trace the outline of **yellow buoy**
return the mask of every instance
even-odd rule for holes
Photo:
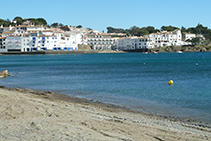
[[[173,85],[173,80],[171,80],[167,83],[170,85]]]

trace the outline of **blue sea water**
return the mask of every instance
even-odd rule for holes
[[[18,55],[0,56],[0,70],[8,69],[14,76],[3,79],[0,79],[0,85],[12,87],[23,87],[46,91],[48,90],[77,97],[92,99],[107,103],[113,103],[142,111],[161,115],[165,115],[179,117],[183,119],[191,118],[211,123],[211,53],[181,53],[183,54],[172,53],[146,54],[138,53],[115,53],[111,54],[79,54],[57,55]],[[173,80],[174,82],[173,86],[168,85],[168,80]]]

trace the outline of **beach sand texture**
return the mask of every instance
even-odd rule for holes
[[[114,140],[135,141],[160,141],[165,140],[171,141],[186,140],[190,141],[211,140],[211,131],[209,127],[201,127],[179,121],[171,121],[167,119],[157,117],[143,114],[139,112],[132,111],[119,107],[111,106],[95,102],[89,102],[82,99],[72,98],[64,95],[60,95],[49,92],[42,92],[34,90],[18,89],[13,89],[1,87],[0,90],[0,140],[101,140],[110,141]]]

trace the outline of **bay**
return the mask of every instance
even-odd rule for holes
[[[180,54],[176,53],[163,53],[153,54],[131,53],[91,54],[79,54],[57,55],[8,55],[0,56],[0,70],[8,69],[14,76],[3,79],[0,79],[0,85],[12,87],[23,87],[46,91],[48,90],[73,96],[78,97],[97,100],[106,103],[111,103],[127,107],[149,113],[179,117],[183,119],[191,118],[206,122],[211,123],[211,66],[211,53],[207,52],[201,53],[184,53]],[[168,80],[173,80],[174,82],[173,86],[168,85]]]

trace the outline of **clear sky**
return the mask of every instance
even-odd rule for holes
[[[8,17],[11,21],[17,16],[24,18],[42,18],[46,19],[47,23],[51,24],[55,22],[61,23],[65,25],[75,25],[73,26],[81,25],[85,28],[89,27],[90,28],[101,31],[103,30],[107,33],[106,27],[111,26],[115,28],[122,28],[127,29],[135,25],[139,27],[153,26],[159,30],[163,25],[167,26],[170,25],[175,26],[181,28],[181,26],[187,27],[195,27],[199,22],[204,26],[211,28],[211,0],[5,0],[1,0],[0,3],[1,6],[0,11],[0,19],[6,20]]]

